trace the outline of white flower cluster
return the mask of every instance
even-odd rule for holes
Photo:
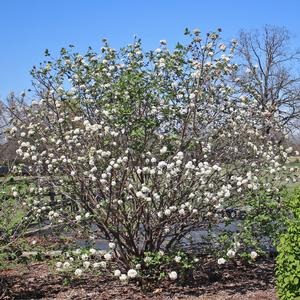
[[[136,264],[136,269],[128,269],[127,273],[122,273],[119,269],[113,270],[112,274],[108,267],[111,266],[112,268],[114,264],[113,260],[114,258],[111,252],[101,251],[103,250],[97,250],[91,247],[87,253],[85,249],[83,250],[79,248],[71,252],[64,253],[63,257],[63,261],[57,261],[55,265],[56,271],[61,272],[73,272],[75,276],[80,277],[86,273],[93,272],[99,272],[107,274],[111,274],[116,277],[117,277],[122,281],[127,281],[135,278],[139,275],[137,270],[142,266]],[[110,248],[114,248],[115,244],[110,242]]]

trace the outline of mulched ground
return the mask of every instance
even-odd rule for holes
[[[240,300],[249,299],[256,300],[277,299],[274,288],[273,280],[274,262],[271,260],[265,260],[256,265],[228,265],[221,270],[212,268],[207,272],[200,271],[195,274],[195,280],[187,286],[182,286],[166,281],[157,286],[145,287],[141,287],[134,284],[121,284],[119,281],[101,277],[91,277],[74,280],[70,283],[64,284],[64,278],[59,275],[51,273],[48,267],[45,263],[34,263],[27,266],[21,265],[11,270],[0,271],[0,299],[6,300],[15,299],[25,300],[28,299],[53,299],[62,300],[66,299],[79,300],[91,299],[96,300],[101,299],[129,299],[127,300],[148,299],[156,300],[165,299],[180,299],[193,300],[198,299],[202,300],[207,299],[221,300],[229,299]]]

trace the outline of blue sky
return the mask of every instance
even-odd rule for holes
[[[85,51],[89,45],[96,49],[101,47],[101,39],[104,37],[108,38],[112,46],[117,48],[125,45],[132,41],[134,33],[142,38],[145,49],[156,48],[159,44],[159,40],[165,38],[171,47],[178,41],[184,41],[183,33],[185,26],[191,29],[199,28],[203,31],[213,30],[219,27],[223,28],[223,35],[225,39],[230,39],[236,36],[239,29],[251,29],[258,28],[266,24],[278,25],[287,27],[295,37],[292,42],[294,47],[300,47],[300,20],[299,16],[300,6],[300,0],[216,0],[212,1],[192,0],[122,0],[47,0],[0,0],[0,98],[4,99],[10,91],[15,91],[17,94],[30,87],[31,79],[29,73],[32,66],[42,61],[45,48],[49,49],[51,53],[57,53],[61,47],[73,44],[81,51]]]

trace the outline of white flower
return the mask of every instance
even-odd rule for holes
[[[87,260],[89,256],[87,254],[83,254],[82,253],[81,258],[83,261]]]
[[[126,281],[127,279],[127,275],[125,274],[121,274],[119,278],[121,281]]]
[[[90,262],[89,261],[85,261],[84,260],[83,265],[86,269],[90,267]]]
[[[227,50],[226,49],[226,45],[224,44],[220,44],[219,48],[223,51]]]
[[[82,252],[81,251],[79,248],[75,250],[74,249],[73,253],[78,255]]]
[[[110,261],[112,259],[112,255],[110,253],[106,253],[104,256],[105,260]]]
[[[177,256],[174,258],[175,262],[179,263],[181,261],[181,257],[179,256]]]
[[[148,187],[144,186],[142,188],[142,192],[144,193],[148,193],[150,191]]]
[[[177,273],[178,272],[173,271],[168,274],[170,279],[172,280],[176,280],[178,276]]]
[[[160,219],[161,218],[163,217],[163,213],[162,212],[158,212],[157,215]]]
[[[193,93],[191,93],[189,97],[191,100],[195,99],[196,95]]]
[[[199,35],[200,33],[200,29],[197,28],[193,30],[193,31],[195,35]]]
[[[165,161],[160,161],[157,166],[160,170],[161,169],[164,168],[167,164]]]
[[[121,276],[121,271],[119,270],[115,270],[114,272],[114,276],[119,277]]]
[[[83,118],[81,117],[77,116],[75,117],[74,117],[73,121],[77,122],[75,121],[79,121]]]
[[[145,263],[147,263],[151,261],[151,257],[145,257],[144,260]]]
[[[230,249],[229,249],[227,253],[227,255],[229,258],[233,258],[235,256],[236,252],[234,250]]]
[[[170,209],[166,209],[164,212],[164,213],[166,216],[170,216],[171,212],[171,210]]]
[[[61,262],[57,262],[56,264],[56,268],[61,268],[63,265],[63,263]]]
[[[93,268],[96,269],[100,267],[100,263],[99,262],[95,262],[93,265]]]
[[[101,261],[99,264],[101,268],[106,268],[107,267],[107,263],[105,261]]]
[[[129,269],[131,270],[128,270],[127,275],[129,278],[135,278],[137,275],[137,271],[133,269]]]
[[[166,153],[168,149],[167,148],[165,145],[164,148],[163,146],[160,150],[161,155],[162,154]]]
[[[181,209],[178,211],[180,215],[185,215],[185,210],[183,209]]]
[[[251,251],[250,255],[251,259],[255,260],[256,259],[258,255],[257,252],[253,251]]]
[[[70,263],[68,262],[64,262],[63,267],[64,269],[68,269],[70,267]]]
[[[17,149],[16,152],[18,155],[22,155],[23,153],[22,149]]]
[[[217,262],[219,265],[225,264],[226,262],[227,261],[223,258],[219,258]]]
[[[75,218],[75,219],[78,223],[81,219],[81,216],[79,215],[78,214]]]
[[[137,191],[139,192],[136,192],[136,196],[139,198],[143,198],[144,196],[144,195],[141,191]]]
[[[77,276],[81,276],[83,272],[81,269],[76,269],[74,273],[76,277]]]
[[[110,242],[108,245],[110,249],[115,249],[116,245],[114,244],[116,243]]]
[[[291,147],[287,148],[286,151],[287,153],[291,153],[293,150],[293,148]]]
[[[178,87],[178,82],[172,82],[171,86],[174,88]]]
[[[97,251],[95,250],[97,249],[92,248],[88,251],[93,255],[95,255]]]
[[[154,163],[158,160],[154,157],[152,157],[151,160],[152,163]]]
[[[17,191],[14,191],[13,193],[13,197],[17,197],[19,195]]]
[[[236,241],[238,242],[235,242],[233,246],[235,251],[239,249],[241,245],[240,242]]]

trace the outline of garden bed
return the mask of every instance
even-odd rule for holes
[[[274,262],[271,260],[264,260],[255,265],[228,264],[228,265],[217,270],[212,262],[208,261],[204,265],[203,270],[199,270],[195,272],[195,281],[187,285],[183,286],[176,282],[165,281],[154,285],[141,285],[134,283],[124,284],[120,284],[120,281],[105,277],[88,276],[77,279],[69,280],[65,277],[61,275],[53,273],[45,263],[34,263],[27,265],[18,265],[12,269],[7,269],[0,272],[0,299],[57,299],[61,300],[66,299],[132,299],[204,299],[259,299],[277,299],[273,284],[273,278]]]

